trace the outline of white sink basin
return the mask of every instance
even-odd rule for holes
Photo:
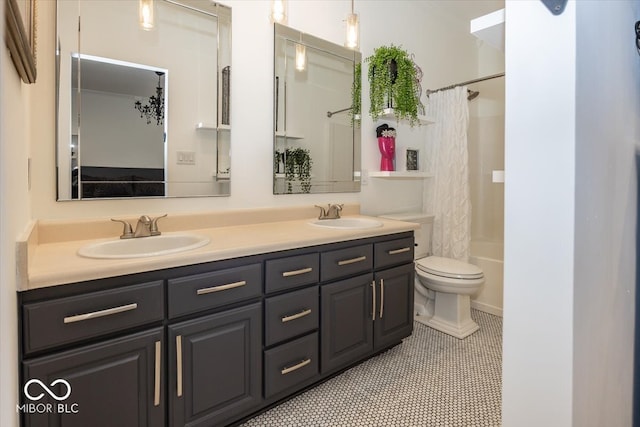
[[[135,258],[157,256],[171,254],[195,249],[203,246],[209,243],[210,239],[205,236],[193,234],[164,234],[156,236],[138,238],[111,240],[89,244],[82,247],[78,250],[78,255],[90,258],[112,259],[125,258]]]
[[[381,222],[376,220],[364,218],[340,218],[338,219],[332,219],[316,220],[309,223],[312,225],[322,227],[338,229],[364,229],[381,227],[384,224]]]

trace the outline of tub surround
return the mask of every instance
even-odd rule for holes
[[[94,241],[118,239],[123,225],[112,222],[110,218],[69,221],[34,221],[17,242],[18,291],[23,291],[90,280],[195,264],[304,247],[417,230],[418,224],[381,218],[375,218],[384,224],[380,227],[367,229],[333,229],[314,226],[308,223],[317,218],[317,207],[294,207],[241,210],[187,214],[171,214],[159,221],[159,228],[162,233],[185,231],[210,237],[210,243],[198,249],[169,255],[128,259],[98,259],[84,258],[76,254],[79,248]],[[344,205],[342,217],[368,217],[360,215],[359,205]],[[137,217],[116,217],[135,224]]]

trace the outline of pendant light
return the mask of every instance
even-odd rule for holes
[[[152,30],[154,27],[154,0],[139,0],[139,24],[142,29],[148,31]]]
[[[287,0],[272,0],[271,13],[270,17],[272,22],[282,24],[287,24]]]
[[[298,43],[294,46],[296,47],[295,66],[296,71],[301,71],[299,72],[305,71],[307,59],[306,58],[306,46],[300,43]]]
[[[351,0],[351,13],[347,15],[346,24],[347,22],[346,31],[346,36],[345,47],[355,50],[359,50],[359,19],[358,14],[354,13],[354,0]]]

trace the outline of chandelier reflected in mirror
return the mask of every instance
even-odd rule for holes
[[[136,100],[134,106],[140,113],[140,118],[146,118],[147,124],[151,124],[154,120],[157,125],[164,125],[164,119],[165,103],[163,90],[161,82],[165,72],[155,72],[158,77],[158,82],[155,95],[150,96],[147,103],[143,105],[140,100]]]

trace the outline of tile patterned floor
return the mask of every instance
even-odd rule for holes
[[[472,316],[480,326],[480,330],[462,341],[415,322],[414,334],[398,346],[349,370],[319,386],[248,421],[242,427],[489,427],[499,427],[501,423],[501,388],[502,318],[472,309]]]

